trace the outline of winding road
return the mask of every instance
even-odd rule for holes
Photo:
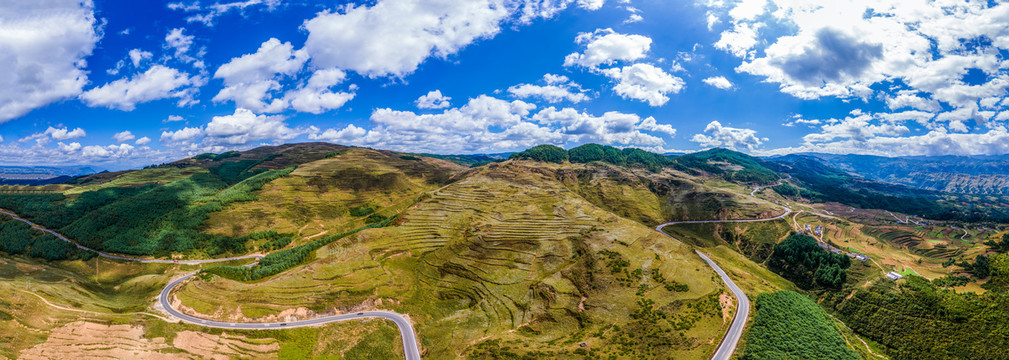
[[[288,322],[258,323],[224,322],[196,317],[183,313],[172,307],[171,300],[171,292],[175,287],[197,274],[192,272],[169,283],[159,294],[158,301],[165,312],[181,321],[197,325],[216,328],[254,330],[282,329],[321,325],[334,322],[371,318],[379,318],[393,321],[398,327],[403,343],[404,353],[406,360],[421,360],[416,334],[410,321],[401,314],[387,311],[369,311]],[[697,254],[713,268],[736,298],[739,306],[729,329],[712,358],[714,360],[729,360],[733,353],[741,337],[750,309],[750,303],[744,292],[734,283],[722,269],[707,256],[696,249]],[[83,250],[91,251],[102,257],[119,260],[147,263],[162,263],[192,265],[248,259],[260,259],[264,256],[257,254],[234,257],[196,260],[174,260],[135,258],[109,254],[94,250],[77,243],[56,232],[43,227],[23,218],[12,212],[0,209],[0,213],[8,215],[14,219],[30,225],[34,228],[50,234]],[[722,220],[699,220],[667,222],[657,226],[656,230],[674,240],[680,241],[662,231],[665,226],[681,224],[716,223],[732,222],[736,223],[769,221],[783,218],[792,212],[790,208],[783,206],[785,212],[775,217],[756,219]]]
[[[405,360],[421,360],[420,350],[415,331],[409,319],[398,313],[387,311],[369,311],[288,322],[258,323],[224,322],[196,317],[183,313],[172,307],[170,294],[174,288],[196,274],[191,273],[169,283],[160,293],[158,297],[159,304],[169,315],[184,322],[207,327],[230,329],[258,330],[286,329],[291,328],[321,325],[336,322],[359,319],[376,318],[386,319],[394,322],[398,328],[402,338]],[[102,257],[113,259],[146,263],[160,263],[192,265],[247,259],[262,259],[262,255],[257,254],[234,257],[198,260],[173,260],[134,258],[105,253],[86,247],[71,240],[60,234],[20,217],[12,212],[0,209],[0,213],[8,215],[14,219],[28,224],[36,229],[50,234],[83,250],[91,251]]]
[[[735,315],[733,321],[715,353],[714,353],[711,360],[729,360],[733,353],[741,337],[750,309],[750,302],[745,294],[720,267],[707,256],[698,250],[694,250],[698,255],[713,268],[736,298],[738,303],[738,310]],[[716,223],[733,222],[737,223],[748,222],[758,222],[782,219],[793,211],[789,208],[782,205],[785,211],[781,214],[775,217],[756,219],[726,220],[704,220],[682,221],[669,222],[658,225],[655,230],[679,242],[679,240],[662,231],[665,226],[681,224]]]

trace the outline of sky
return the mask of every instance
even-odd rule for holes
[[[0,5],[0,102],[0,165],[94,165],[117,169],[167,162],[198,154],[298,142],[318,141],[399,151],[456,154],[510,152],[545,143],[568,148],[589,142],[658,152],[685,152],[721,147],[763,156],[802,152],[850,153],[892,156],[943,155],[989,155],[1009,153],[1009,4],[992,1],[853,0],[849,1],[770,0],[380,0],[359,2],[255,0],[235,1],[4,0]]]

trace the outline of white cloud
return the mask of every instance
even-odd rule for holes
[[[767,0],[741,0],[735,7],[730,10],[728,14],[732,19],[737,21],[742,20],[753,20],[760,15],[766,12]]]
[[[79,96],[90,107],[105,107],[127,111],[135,110],[137,104],[150,101],[169,98],[178,98],[178,105],[183,106],[193,104],[197,101],[193,99],[197,88],[203,84],[204,80],[198,77],[191,77],[186,73],[160,65],[155,65],[143,73],[137,74],[128,80],[120,79],[89,90]]]
[[[354,98],[356,94],[349,92],[334,92],[329,89],[339,84],[346,78],[346,73],[338,69],[327,69],[315,71],[306,84],[298,89],[287,92],[284,97],[284,102],[290,104],[290,108],[297,111],[318,114],[341,107],[347,102]]]
[[[256,52],[231,59],[228,63],[221,65],[213,76],[224,80],[225,87],[213,98],[213,102],[234,101],[236,106],[260,112],[279,112],[288,106],[282,99],[274,99],[270,93],[281,90],[279,78],[293,75],[300,71],[308,59],[307,53],[303,50],[294,50],[290,42],[281,43],[278,39],[272,38],[262,44]]]
[[[48,127],[46,131],[43,134],[51,136],[52,139],[59,140],[66,140],[80,138],[86,136],[86,132],[81,128],[77,128],[68,131],[66,127],[62,128],[58,128]]]
[[[764,78],[766,82],[778,84],[782,92],[803,99],[816,99],[824,97],[872,99],[882,99],[891,110],[909,109],[934,113],[960,109],[993,106],[1009,92],[1009,66],[1001,55],[1009,49],[1009,34],[1005,25],[1009,12],[1009,2],[971,2],[872,0],[806,2],[785,0],[745,0],[737,3],[708,2],[710,17],[728,16],[732,19],[732,27],[722,31],[715,47],[729,52],[743,60],[735,70]],[[948,123],[927,125],[930,130],[949,125],[957,131],[970,130],[972,126],[961,117]],[[985,74],[979,83],[967,83],[964,77],[970,69]],[[994,115],[980,110],[974,114],[974,119],[988,119]],[[992,125],[985,121],[978,121],[973,127]],[[928,121],[945,122],[943,116]]]
[[[72,153],[77,151],[81,149],[82,145],[78,142],[73,142],[69,144],[65,144],[61,142],[57,144],[57,149],[62,152],[65,153]]]
[[[34,140],[36,144],[33,148],[38,149],[50,143],[50,140],[54,139],[58,141],[80,138],[86,136],[86,132],[81,128],[76,128],[70,131],[67,127],[55,128],[50,126],[43,132],[35,133],[18,140],[18,142],[26,142]]]
[[[415,102],[416,106],[421,109],[438,109],[450,107],[450,103],[451,97],[444,96],[441,92],[442,91],[435,89],[420,97]]]
[[[151,59],[154,55],[150,52],[145,51],[138,49],[131,49],[128,54],[134,67],[139,67],[141,62],[146,59]]]
[[[275,116],[257,115],[246,109],[238,108],[233,115],[219,116],[214,116],[206,126],[204,131],[205,141],[216,144],[240,145],[262,140],[285,140],[294,138],[300,133],[287,127],[282,116]]]
[[[649,64],[643,64],[639,63],[621,68],[602,69],[603,74],[618,82],[613,89],[625,99],[633,99],[645,102],[652,106],[660,106],[666,103],[669,99],[666,95],[670,93],[679,93],[684,87],[684,82],[681,78],[670,75],[661,69]]]
[[[577,103],[591,99],[581,88],[579,84],[571,81],[566,77],[552,74],[546,74],[543,79],[544,85],[522,84],[516,85],[508,88],[509,93],[518,98],[524,99],[532,97],[537,97],[551,103],[556,103],[562,101],[568,101],[573,103]]]
[[[311,140],[320,140],[341,143],[351,143],[364,136],[368,133],[368,131],[352,124],[350,124],[341,130],[329,129],[321,133],[314,133],[307,136]]]
[[[175,131],[163,131],[161,135],[160,141],[163,142],[175,143],[176,142],[183,142],[195,139],[203,134],[202,128],[197,127],[185,127]]]
[[[186,21],[192,23],[201,23],[209,27],[214,26],[214,20],[218,17],[232,11],[238,11],[243,13],[251,8],[261,8],[268,12],[276,9],[282,4],[280,0],[246,0],[241,1],[222,3],[216,3],[204,7],[200,6],[199,2],[187,3],[180,2],[167,4],[169,9],[182,11],[194,14],[186,17]]]
[[[733,85],[729,80],[722,76],[715,77],[711,77],[701,80],[708,85],[724,90],[732,89]]]
[[[135,145],[141,146],[149,144],[152,140],[149,137],[145,136],[140,138],[135,141]]]
[[[169,115],[163,122],[173,122],[182,121],[186,119],[181,116],[175,115]]]
[[[928,99],[909,93],[901,93],[896,96],[886,98],[886,105],[892,110],[896,110],[904,108],[910,108],[923,111],[936,112],[940,111],[942,109],[940,104],[936,100]]]
[[[757,36],[757,32],[763,24],[736,23],[731,31],[723,31],[719,40],[714,44],[715,48],[729,52],[738,57],[747,58],[753,57],[755,53],[752,49],[758,43]]]
[[[435,114],[417,114],[413,112],[388,109],[376,109],[370,118],[375,127],[367,130],[352,124],[340,129],[330,129],[320,132],[316,129],[309,139],[331,141],[353,145],[379,147],[398,150],[462,153],[501,151],[520,149],[544,143],[562,145],[567,143],[594,142],[632,146],[648,146],[652,148],[662,148],[665,140],[650,133],[660,133],[672,136],[676,132],[669,124],[659,124],[651,117],[643,119],[636,115],[616,112],[608,112],[598,117],[574,109],[549,107],[535,113],[536,106],[519,100],[508,101],[482,95],[460,107],[447,109]]]
[[[763,140],[756,137],[756,131],[751,129],[727,127],[722,125],[717,121],[712,121],[706,127],[703,134],[695,134],[690,141],[696,142],[705,147],[724,147],[737,150],[747,150],[752,151],[762,144]]]
[[[605,4],[605,0],[578,0],[578,4],[581,8],[589,10],[597,10],[601,8]]]
[[[189,50],[193,43],[194,37],[195,36],[183,34],[185,28],[174,28],[169,31],[165,38],[168,47],[175,49],[175,56],[178,58],[182,58]]]
[[[851,117],[847,117],[841,120],[833,119],[828,120],[826,124],[821,127],[821,132],[804,135],[803,140],[807,143],[815,143],[832,141],[839,138],[849,139],[857,141],[863,141],[869,138],[880,136],[893,136],[907,133],[909,130],[906,126],[894,123],[886,122],[873,124],[873,117],[868,114],[862,114]]]
[[[644,58],[650,50],[652,39],[641,35],[627,35],[617,33],[611,29],[598,29],[591,33],[581,33],[576,38],[576,43],[584,45],[586,49],[581,53],[572,53],[565,57],[564,66],[580,66],[590,68],[594,68],[604,64],[608,65],[618,61],[632,61]]]
[[[129,131],[123,131],[118,133],[114,134],[112,138],[118,143],[124,143],[134,139],[137,137]]]
[[[641,15],[637,14],[630,14],[627,19],[624,20],[623,23],[626,24],[634,23],[643,21],[644,19]]]
[[[929,156],[952,155],[999,155],[1009,153],[1009,131],[1004,127],[997,127],[984,133],[971,133],[951,134],[945,129],[936,129],[922,135],[910,136],[883,136],[871,138],[861,141],[850,139],[827,143],[805,144],[801,146],[775,149],[758,153],[762,155],[774,155],[799,152],[819,152],[841,154],[860,154],[884,156]]]
[[[390,75],[401,77],[412,72],[430,56],[444,58],[455,53],[477,39],[491,37],[500,31],[499,25],[510,13],[509,8],[496,0],[447,1],[386,0],[377,3],[370,7],[349,5],[340,8],[336,12],[324,11],[304,23],[304,27],[309,33],[305,46],[315,66],[322,68],[337,68],[354,71],[360,74],[373,77]]]
[[[709,31],[712,31],[715,25],[721,22],[718,16],[709,11],[706,15],[707,27]]]
[[[86,63],[84,59],[90,55],[100,37],[95,30],[95,20],[92,1],[64,0],[55,0],[43,2],[23,1],[0,1],[0,68],[4,69],[0,74],[0,122],[19,117],[32,110],[60,100],[77,96],[87,82]]]
[[[248,109],[238,108],[232,115],[214,116],[210,122],[201,127],[187,127],[174,131],[164,131],[161,135],[161,143],[176,150],[189,153],[216,152],[245,147],[265,141],[271,143],[275,143],[289,140],[306,133],[309,129],[297,128],[293,129],[287,126],[284,116],[276,115],[272,116],[264,115],[258,115]]]

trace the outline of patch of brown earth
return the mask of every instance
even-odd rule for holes
[[[279,344],[271,339],[266,341],[255,339],[251,340],[243,336],[230,336],[226,334],[221,336],[191,331],[181,331],[174,340],[173,345],[177,348],[193,354],[202,359],[218,359],[225,360],[236,357],[245,358],[253,358],[274,357],[279,349]]]
[[[721,306],[723,318],[723,324],[727,322],[732,320],[732,311],[735,307],[735,303],[733,302],[733,298],[723,291],[719,296],[719,302]]]
[[[97,359],[102,358],[125,359],[188,359],[192,357],[185,354],[173,353],[162,353],[158,350],[169,348],[163,338],[147,339],[143,337],[143,327],[128,325],[106,325],[83,321],[77,321],[55,329],[46,341],[31,348],[22,351],[19,357],[23,359]]]

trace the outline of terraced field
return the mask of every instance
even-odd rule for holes
[[[554,168],[515,162],[490,166],[430,194],[404,212],[397,226],[367,230],[319,249],[312,263],[263,281],[244,283],[213,277],[184,284],[176,295],[183,308],[222,319],[275,319],[382,308],[409,315],[416,324],[426,358],[484,357],[489,348],[508,346],[511,351],[537,357],[569,356],[585,342],[595,355],[640,358],[700,358],[713,349],[726,321],[718,300],[724,289],[713,273],[687,246],[673,241],[636,222],[621,218],[590,204],[557,180]],[[656,310],[667,314],[655,318]]]
[[[359,148],[351,148],[327,158],[303,164],[288,176],[271,182],[258,192],[259,201],[233,204],[224,210],[213,214],[207,222],[207,232],[232,236],[240,236],[259,231],[271,230],[296,235],[295,244],[301,239],[324,233],[337,233],[361,226],[373,212],[383,216],[391,216],[412,205],[420,194],[444,186],[463,167],[438,159],[408,160],[395,153]]]

